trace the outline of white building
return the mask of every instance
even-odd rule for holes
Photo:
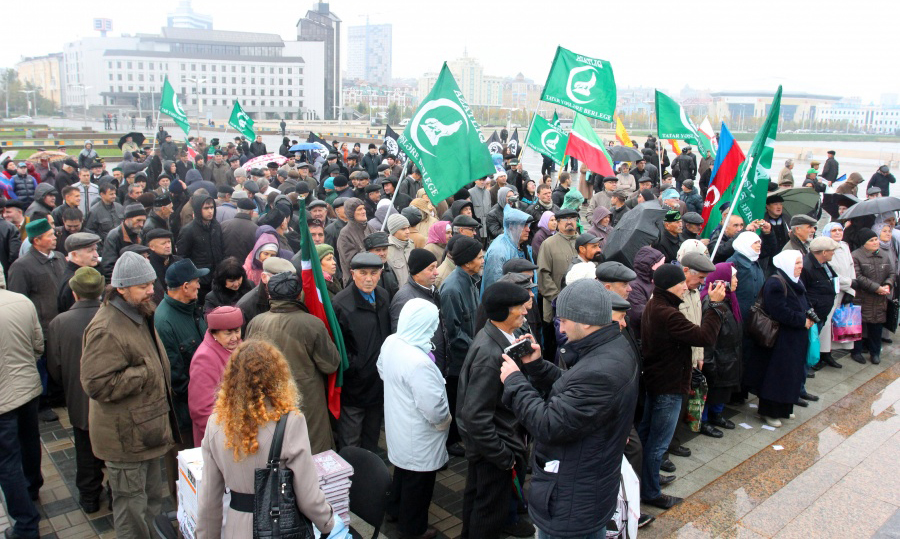
[[[852,129],[872,133],[887,133],[891,134],[900,132],[900,107],[887,105],[878,106],[873,104],[863,105],[858,103],[841,101],[826,107],[820,108],[816,116],[816,120],[829,121],[848,121]]]
[[[392,24],[367,24],[362,26],[348,27],[348,65],[347,72],[348,78],[366,82],[378,86],[386,86],[392,83]]]
[[[504,78],[500,77],[485,75],[482,66],[476,59],[464,54],[464,56],[455,60],[447,62],[449,68],[460,89],[471,106],[478,106],[502,107],[503,103]],[[418,90],[417,95],[419,102],[423,100],[433,86],[437,78],[438,73],[427,73],[418,79]]]
[[[209,30],[213,30],[213,22],[211,16],[197,13],[193,11],[190,0],[181,0],[175,12],[167,14],[167,26],[171,27],[182,28],[204,29]]]
[[[156,110],[163,80],[167,76],[193,122],[199,117],[221,119],[229,117],[235,99],[239,99],[245,111],[256,119],[275,119],[324,118],[326,111],[322,81],[324,77],[324,43],[308,41],[285,41],[275,34],[165,27],[160,34],[139,34],[133,37],[93,37],[66,44],[63,53],[65,79],[64,106],[73,108],[102,107],[109,111],[144,114]]]

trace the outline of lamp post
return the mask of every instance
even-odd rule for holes
[[[22,93],[26,94],[26,99],[28,114],[29,112],[30,115],[32,106],[31,103],[31,96],[28,94],[33,94],[37,91],[33,90],[20,90],[20,93]],[[35,117],[37,116],[36,105],[36,101],[35,104],[35,114],[34,112]]]
[[[195,95],[197,100],[198,108],[197,128],[198,130],[198,139],[200,136],[200,117],[202,114],[202,101],[200,97],[199,85],[207,82],[207,79],[203,78],[188,78],[187,81],[195,84]]]
[[[88,107],[86,91],[93,87],[89,85],[73,84],[69,85],[75,88],[79,88],[82,90],[82,94],[84,107],[85,122],[89,121],[88,120]]]

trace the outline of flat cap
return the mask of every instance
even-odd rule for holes
[[[606,261],[597,266],[595,273],[596,278],[600,281],[605,282],[631,282],[637,278],[636,273],[622,263],[613,261]]]
[[[271,256],[263,262],[263,271],[272,275],[275,275],[286,272],[291,272],[296,273],[297,271],[296,267],[289,260],[275,256]]]
[[[69,236],[65,241],[65,249],[69,252],[89,247],[100,242],[101,238],[97,235],[85,232],[79,232]]]
[[[379,247],[387,247],[389,244],[389,236],[387,232],[381,231],[377,231],[372,233],[364,239],[363,244],[364,247],[367,251]]]
[[[686,212],[682,217],[683,222],[688,224],[701,225],[705,223],[701,215],[695,212]]]
[[[684,266],[699,272],[710,273],[716,270],[715,266],[708,257],[696,252],[692,252],[684,255],[681,260],[681,264]]]
[[[619,312],[623,312],[627,311],[631,308],[631,304],[628,301],[617,294],[612,293],[610,294],[611,300],[611,306],[613,311]]]
[[[579,235],[576,239],[575,244],[576,250],[583,246],[587,244],[596,244],[600,242],[600,238],[589,232],[586,232]]]
[[[881,189],[878,187],[871,187],[867,189],[866,194],[869,195],[881,194]]]
[[[810,244],[810,251],[815,252],[828,251],[837,249],[839,246],[838,242],[829,237],[825,236],[819,236],[814,238]]]
[[[803,225],[816,225],[817,221],[813,218],[807,215],[803,214],[799,214],[792,217],[790,221],[790,226],[793,227]]]
[[[173,233],[168,230],[160,228],[155,228],[147,232],[144,239],[148,243],[153,240],[163,238],[173,239]]]
[[[327,203],[323,200],[318,199],[311,202],[307,205],[308,210],[309,209],[317,207],[327,207]],[[342,197],[340,200],[342,200],[342,204],[343,204],[343,200],[347,200]],[[338,200],[337,198],[335,202]]]
[[[461,214],[453,219],[452,224],[453,227],[474,228],[478,228],[481,226],[479,222],[472,217],[464,214]]]
[[[515,273],[538,270],[538,266],[526,259],[522,258],[512,258],[504,263],[502,267],[502,274]]]
[[[350,270],[369,268],[376,269],[380,269],[384,267],[381,257],[372,253],[366,252],[362,252],[355,255],[350,262]]]
[[[571,209],[567,209],[559,209],[554,212],[555,217],[559,220],[561,219],[578,218],[580,214],[575,210]]]

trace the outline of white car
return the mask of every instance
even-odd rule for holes
[[[32,117],[25,115],[21,115],[16,117],[6,119],[5,121],[13,123],[32,123],[33,121]]]
[[[407,126],[410,121],[411,120],[407,118],[400,121],[399,125],[404,127]]]

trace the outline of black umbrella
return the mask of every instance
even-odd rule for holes
[[[617,162],[634,162],[641,159],[644,159],[643,154],[635,148],[628,146],[617,145],[607,149],[611,158]]]
[[[621,262],[629,267],[633,267],[633,261],[637,251],[641,248],[654,242],[658,238],[660,227],[667,210],[660,207],[659,202],[655,200],[641,203],[624,215],[610,234],[603,251],[606,260]]]
[[[140,148],[145,140],[145,136],[141,133],[137,132],[129,132],[121,137],[118,143],[118,147],[121,149],[126,140],[127,137],[131,137],[133,142]]]
[[[841,220],[852,219],[868,215],[877,215],[900,210],[900,199],[890,196],[876,198],[860,202],[847,209],[839,218]]]
[[[839,215],[838,207],[842,205],[848,208],[860,202],[860,199],[851,194],[832,194],[828,193],[823,195],[823,203],[821,207],[831,215],[832,220],[838,219]]]

